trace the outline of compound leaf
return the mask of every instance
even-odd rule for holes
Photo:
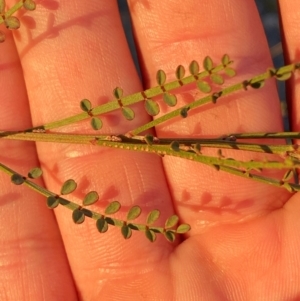
[[[177,152],[181,151],[180,150],[180,145],[178,141],[172,141],[170,145],[171,149]]]
[[[149,225],[152,224],[158,219],[160,215],[160,211],[155,209],[156,210],[152,210],[148,215],[147,218],[147,222],[145,222]]]
[[[282,179],[282,181],[286,182],[287,181],[288,181],[293,177],[294,173],[295,172],[291,169],[287,171],[284,175]]]
[[[185,72],[185,68],[181,65],[179,65],[176,69],[175,74],[177,79],[180,80],[184,78]]]
[[[167,92],[163,94],[163,99],[166,104],[172,107],[176,105],[177,104],[177,100],[176,96]]]
[[[174,232],[169,230],[165,232],[164,231],[164,235],[167,240],[171,242],[174,242],[176,238],[176,236]]]
[[[25,0],[23,4],[23,6],[26,10],[30,10],[31,11],[35,10],[36,6],[36,3],[34,1],[30,0]]]
[[[58,198],[59,204],[60,204],[64,206],[66,206],[70,204],[70,203],[71,202],[66,199],[60,197]]]
[[[193,60],[190,64],[189,66],[189,70],[191,75],[197,75],[199,72],[199,65],[197,61]]]
[[[180,114],[182,118],[186,118],[188,115],[189,108],[183,108],[180,112]]]
[[[120,99],[123,95],[123,89],[119,87],[116,87],[113,91],[113,95],[114,95],[116,99]]]
[[[20,22],[18,18],[14,16],[10,16],[6,18],[5,19],[5,26],[9,29],[14,30],[19,28],[20,26]]]
[[[99,200],[99,196],[97,192],[95,191],[91,191],[84,197],[83,204],[84,206],[88,206],[93,204],[97,202]]]
[[[202,91],[204,93],[210,93],[212,89],[211,88],[211,87],[208,82],[207,82],[203,80],[197,82],[197,86],[201,92]]]
[[[225,66],[229,64],[230,63],[230,59],[228,55],[226,54],[224,54],[222,58],[222,64]]]
[[[149,229],[148,228],[145,232],[146,237],[148,238],[150,242],[154,242],[156,239],[156,235],[154,231]]]
[[[175,224],[176,226],[179,220],[179,217],[177,215],[173,215],[169,217],[165,223],[165,228],[170,228],[175,226]]]
[[[211,74],[210,77],[212,81],[216,84],[221,85],[224,83],[224,80],[222,76],[218,74],[214,73],[215,74]]]
[[[121,227],[121,231],[122,235],[125,239],[129,239],[132,235],[132,231],[130,227],[127,226],[129,225],[124,225]]]
[[[182,224],[178,226],[176,232],[182,234],[183,234],[189,231],[191,228],[189,224]]]
[[[212,59],[208,56],[206,56],[203,62],[203,66],[206,71],[210,72],[213,68],[213,63]]]
[[[140,215],[142,211],[140,207],[136,205],[132,207],[131,207],[127,214],[127,218],[128,222],[129,220],[133,220],[140,216]]]
[[[152,145],[154,141],[154,139],[153,135],[148,134],[147,133],[144,137],[145,140],[148,145]]]
[[[236,71],[233,69],[229,67],[226,67],[225,69],[225,73],[230,77],[232,77],[236,75]]]
[[[41,177],[42,173],[42,170],[40,168],[36,167],[37,168],[32,168],[28,173],[28,177],[34,179]]]
[[[118,201],[114,201],[112,202],[107,206],[105,210],[105,214],[109,215],[118,212],[121,207],[121,205]]]
[[[162,70],[158,70],[156,74],[156,80],[158,84],[158,85],[163,86],[165,84],[166,80],[166,75],[164,71]]]
[[[88,112],[92,109],[92,107],[91,102],[87,99],[83,99],[82,101],[81,99],[80,106],[80,107],[83,111]]]
[[[289,79],[291,77],[292,73],[293,72],[289,72],[281,74],[276,74],[276,79],[280,81],[284,81]]]
[[[47,207],[51,209],[52,209],[56,208],[59,204],[59,199],[54,196],[50,196],[48,197],[47,198]]]
[[[135,116],[135,114],[133,110],[131,108],[127,107],[122,107],[122,113],[124,117],[128,120],[133,120]]]
[[[100,118],[96,117],[93,117],[91,120],[91,125],[94,130],[98,130],[102,128],[103,124]]]
[[[85,219],[85,215],[84,214],[81,210],[77,209],[75,209],[72,213],[72,218],[74,222],[74,223],[79,224],[83,223]]]
[[[160,111],[159,105],[156,102],[151,99],[146,99],[145,102],[145,108],[148,114],[152,116],[153,116],[157,115]]]
[[[257,82],[251,83],[250,81],[250,86],[255,89],[259,89],[263,87],[265,83],[265,81],[263,80],[259,82]]]
[[[61,193],[62,195],[66,195],[72,193],[77,187],[77,183],[72,179],[70,179],[64,182],[62,187],[61,189]]]
[[[23,184],[25,180],[23,176],[15,173],[15,174],[12,175],[11,178],[12,183],[16,184],[14,185],[19,185]]]
[[[108,229],[108,224],[106,220],[102,217],[100,218],[96,221],[96,226],[99,232],[101,233],[105,233]]]

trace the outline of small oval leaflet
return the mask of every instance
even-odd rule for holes
[[[225,73],[230,77],[232,77],[236,75],[236,71],[232,68],[228,67],[225,68]]]
[[[213,75],[212,73],[210,77],[211,79],[215,84],[222,85],[224,82],[224,80],[222,76],[218,74],[214,73]]]
[[[180,80],[184,78],[185,72],[185,68],[181,65],[179,65],[176,69],[175,74],[177,79]]]
[[[115,227],[115,223],[114,219],[107,216],[106,215],[105,219],[107,223],[107,224],[114,225]]]
[[[132,207],[131,207],[127,214],[127,219],[128,221],[133,220],[140,216],[140,215],[142,211],[140,207],[136,205]]]
[[[282,181],[286,182],[287,181],[288,181],[293,177],[294,173],[295,172],[291,169],[287,171],[284,175]]]
[[[199,71],[199,65],[197,61],[194,60],[190,63],[189,68],[190,74],[196,76],[194,75],[198,75]]]
[[[182,224],[178,226],[176,232],[182,234],[186,233],[187,232],[191,229],[190,225],[186,224]]]
[[[181,151],[180,150],[180,145],[178,141],[172,141],[170,145],[171,149],[177,152]]]
[[[292,75],[292,72],[288,72],[286,73],[280,74],[276,74],[276,79],[280,81],[284,81],[289,79]]]
[[[96,221],[96,226],[99,232],[101,233],[105,233],[108,229],[108,224],[104,218],[102,217],[100,218]]]
[[[70,180],[65,181],[61,189],[61,193],[62,195],[66,195],[72,193],[77,187],[77,183],[72,179],[68,179]]]
[[[222,64],[225,66],[229,64],[230,63],[230,59],[228,55],[226,54],[224,54],[222,58]]]
[[[163,94],[163,99],[166,104],[172,107],[176,105],[177,104],[177,100],[176,96],[167,92]]]
[[[126,225],[124,225],[121,227],[121,231],[122,235],[125,239],[129,239],[132,235],[132,231],[131,228]]]
[[[165,84],[166,80],[166,75],[164,71],[162,70],[158,70],[156,74],[156,80],[158,84],[158,85],[163,86]]]
[[[201,92],[202,91],[204,93],[210,93],[212,89],[211,88],[211,87],[208,82],[207,82],[203,80],[197,82],[197,86]]]
[[[194,149],[195,153],[200,154],[201,154],[201,144],[200,143],[196,143],[194,146]]]
[[[15,173],[15,174],[12,175],[11,178],[12,183],[16,184],[14,185],[19,185],[23,184],[25,180],[23,176],[20,175]]]
[[[70,203],[71,202],[66,199],[59,197],[58,198],[59,204],[64,205],[62,206],[66,206],[70,204]]]
[[[131,108],[127,107],[122,107],[122,113],[124,117],[128,120],[133,120],[135,116],[135,114],[133,110]]]
[[[169,230],[165,232],[164,231],[164,235],[166,239],[170,242],[174,242],[176,238],[176,236],[174,232]]]
[[[175,226],[175,224],[176,226],[179,220],[179,217],[177,215],[173,215],[169,217],[165,223],[165,228],[171,228]]]
[[[145,108],[148,114],[152,116],[153,116],[157,115],[160,111],[159,105],[156,102],[151,99],[146,99],[145,102]]]
[[[182,118],[186,118],[188,115],[189,108],[183,108],[180,112],[180,114]]]
[[[265,83],[265,81],[263,80],[259,82],[257,82],[251,83],[250,81],[250,86],[255,89],[259,89],[263,87]]]
[[[121,205],[118,201],[114,201],[112,202],[107,206],[105,210],[105,214],[109,215],[118,212],[121,207]]]
[[[97,117],[93,117],[91,120],[91,124],[93,129],[96,130],[97,130],[101,129],[103,124],[101,120],[102,119],[100,119]]]
[[[91,191],[84,197],[83,204],[84,206],[88,206],[93,204],[97,202],[99,200],[99,196],[97,192],[95,191]]]
[[[81,210],[77,209],[75,209],[72,214],[72,218],[74,222],[74,223],[79,224],[83,223],[85,219],[85,215],[84,214]]]
[[[49,209],[53,209],[57,207],[59,205],[59,201],[58,198],[57,198],[54,196],[48,196],[47,199],[47,206]]]
[[[85,208],[84,208],[79,209],[83,212],[86,217],[93,218],[93,212],[92,211]]]
[[[203,66],[206,71],[210,72],[213,68],[213,63],[212,59],[208,56],[206,56],[203,62]]]
[[[146,237],[148,238],[150,242],[154,242],[156,240],[156,236],[155,232],[149,229],[148,228],[145,232]]]
[[[7,17],[4,22],[6,27],[9,29],[14,30],[14,29],[18,29],[20,27],[20,23],[18,18],[14,16],[9,16],[11,17]]]
[[[36,3],[34,1],[30,0],[25,0],[23,4],[23,6],[26,10],[30,10],[31,11],[35,10],[36,6]]]
[[[113,91],[113,96],[114,94],[115,98],[120,99],[123,95],[123,89],[119,87],[116,87]]]
[[[154,141],[154,139],[153,135],[148,134],[147,133],[144,137],[145,140],[148,145],[152,145]]]
[[[32,179],[34,179],[38,178],[42,176],[42,170],[38,167],[34,168],[32,168],[28,173],[28,177]]]
[[[83,111],[88,112],[92,109],[92,107],[91,102],[87,99],[83,99],[82,101],[81,99],[80,106],[80,107]]]
[[[160,211],[156,209],[154,210],[153,210],[148,214],[146,223],[149,225],[153,224],[159,217],[160,215]]]

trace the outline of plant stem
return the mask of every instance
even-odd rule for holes
[[[181,115],[182,110],[186,109],[188,111],[199,107],[205,104],[210,103],[216,103],[219,98],[233,93],[243,89],[247,89],[248,86],[252,86],[255,87],[255,84],[262,84],[266,80],[272,77],[276,77],[279,73],[281,75],[288,74],[299,68],[299,64],[289,64],[291,65],[284,66],[277,69],[272,70],[272,72],[269,70],[264,73],[254,77],[249,80],[244,81],[240,83],[230,86],[212,94],[192,102],[168,113],[167,113],[160,117],[139,127],[134,130],[130,131],[130,135],[134,136],[139,134],[168,120]]]

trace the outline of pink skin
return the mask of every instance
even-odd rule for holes
[[[90,190],[97,190],[104,204],[112,200],[118,199],[126,210],[136,203],[145,210],[140,222],[150,209],[160,209],[162,216],[161,223],[175,211],[183,221],[191,224],[192,230],[180,243],[170,244],[161,236],[153,245],[140,233],[134,233],[130,240],[125,241],[117,229],[111,228],[107,234],[99,234],[91,219],[79,226],[72,223],[70,210],[60,207],[52,211],[46,208],[44,198],[24,187],[14,187],[7,176],[0,173],[1,197],[0,300],[270,300],[282,300],[295,301],[300,299],[300,218],[300,200],[297,194],[292,195],[284,190],[232,176],[195,163],[173,158],[163,158],[153,155],[94,147],[40,143],[31,143],[1,141],[1,162],[25,174],[31,167],[40,165],[44,171],[44,185],[52,191],[58,192],[64,179],[73,178],[80,184],[73,198],[79,200]],[[123,33],[115,1],[66,1],[39,1],[36,12],[21,14],[21,28],[13,36],[8,33],[6,42],[0,46],[1,130],[22,129],[56,120],[79,112],[79,100],[89,98],[95,106],[112,98],[112,90],[117,86],[122,87],[125,95],[142,90],[142,85],[135,70]],[[272,64],[262,27],[253,1],[227,0],[195,1],[140,1],[129,1],[146,87],[154,86],[156,69],[164,69],[169,78],[174,78],[174,71],[178,63],[187,66],[192,59],[200,61],[208,54],[217,62],[225,52],[229,54],[239,75],[228,83],[248,78],[263,71]],[[156,129],[157,135],[169,135],[201,136],[242,131],[271,131],[282,130],[279,103],[274,82],[270,80],[262,90],[239,93],[226,98],[213,107],[198,110],[188,118]],[[298,45],[300,4],[296,1],[281,1],[280,4],[288,63],[300,60]],[[115,113],[103,118],[104,126],[103,132],[119,134],[134,128],[150,119],[140,104],[134,107],[137,117],[130,123]],[[289,84],[293,131],[299,131],[297,74]],[[200,95],[195,91],[186,91],[177,98],[184,103]],[[67,127],[65,131],[78,132],[90,131],[86,123]],[[92,209],[99,210],[104,206],[96,204]],[[16,1],[8,1],[10,6]],[[124,216],[124,209],[119,216]]]

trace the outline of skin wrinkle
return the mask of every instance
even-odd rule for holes
[[[168,300],[168,295],[182,301],[187,296],[199,300],[260,300],[267,301],[286,297],[294,301],[299,294],[299,272],[299,259],[295,264],[295,272],[289,266],[291,258],[298,256],[290,251],[299,249],[299,200],[296,194],[286,204],[290,209],[289,213],[280,209],[239,224],[223,224],[219,227],[212,227],[204,233],[193,228],[184,242],[176,246],[169,244],[160,236],[155,244],[146,241],[141,232],[125,242],[116,229],[104,235],[99,235],[92,222],[75,226],[67,213],[59,208],[55,212],[64,241],[64,245],[54,244],[61,251],[53,254],[51,247],[45,248],[44,253],[45,258],[55,255],[55,260],[42,262],[30,273],[18,275],[29,285],[35,279],[32,273],[43,275],[45,282],[52,275],[60,275],[60,281],[49,282],[58,292],[65,293],[73,301],[76,297],[76,289],[82,300],[116,299],[123,300]],[[178,61],[186,66],[189,60],[204,57],[207,53],[219,58],[219,51],[226,48],[235,60],[241,74],[245,70],[252,73],[259,65],[263,68],[270,65],[266,44],[253,0],[227,0],[223,1],[215,0],[206,2],[187,0],[184,5],[172,0],[162,2],[140,0],[135,8],[139,19],[134,19],[134,26],[146,72],[160,68],[169,70]],[[123,51],[127,47],[116,34],[122,30],[121,26],[112,32],[103,32],[102,28],[109,25],[107,18],[115,19],[117,14],[93,19],[92,27],[88,19],[93,17],[93,10],[106,9],[117,12],[116,2],[92,0],[89,4],[76,0],[70,1],[66,0],[58,6],[59,21],[64,22],[74,15],[81,24],[67,28],[50,40],[45,38],[30,49],[31,56],[21,57],[30,102],[37,104],[31,107],[33,115],[37,124],[41,109],[59,106],[59,101],[54,96],[53,86],[47,84],[32,90],[31,84],[37,80],[47,83],[47,75],[42,66],[40,70],[31,70],[34,61],[50,62],[56,52],[54,64],[70,64],[60,52],[74,50],[74,59],[82,62],[85,82],[80,88],[67,72],[68,68],[55,68],[59,76],[68,80],[65,85],[73,88],[65,92],[66,102],[75,101],[83,93],[84,97],[97,98],[99,94],[110,95],[110,83],[116,78],[115,71],[122,80],[119,84],[126,91],[139,89],[141,84],[136,77],[132,77],[134,69],[127,51]],[[286,198],[291,195],[267,186],[208,171],[203,167],[176,160],[164,160],[165,173],[158,161],[149,156],[148,166],[153,166],[153,171],[145,169],[143,181],[160,193],[161,198],[153,199],[151,205],[160,209],[165,216],[172,212],[173,204],[169,195],[169,190],[173,192],[176,208],[183,222],[195,223],[203,217],[198,213],[192,214],[199,201],[199,192],[207,190],[218,207],[222,200],[223,207],[215,220],[219,221],[228,208],[229,201],[220,198],[230,196],[234,205],[239,205],[246,199],[251,198],[263,207],[281,197]],[[107,173],[115,172],[114,184],[126,186],[120,197],[121,201],[134,193],[133,188],[145,159],[129,152],[122,153],[123,158],[131,158],[123,164],[134,162],[140,169],[134,168],[134,175],[127,170],[127,183],[121,175],[125,172],[112,151],[106,158],[107,162],[98,168],[99,158],[92,158],[89,165],[78,158],[77,173],[88,174],[92,165],[94,170],[93,179],[95,186],[105,191],[108,185]],[[157,54],[150,37],[156,33],[156,41],[167,37],[169,28],[174,28],[174,36],[184,30],[172,15],[173,9],[183,10],[186,16],[190,15],[190,22],[184,22],[187,27],[198,22],[207,27],[207,32],[213,32],[212,28],[237,28],[231,32],[234,38],[227,37],[223,44],[220,38],[209,41],[190,41],[177,50],[167,47]],[[248,113],[241,117],[243,129],[263,128],[267,130],[280,130],[279,109],[275,97],[274,87],[267,86],[257,94],[261,96],[255,106],[257,112],[251,108],[254,104],[243,102],[240,109]],[[127,265],[138,261],[148,260],[144,268],[153,268],[153,273],[139,274],[137,268],[132,277],[124,277],[124,281],[108,281],[102,289],[97,291],[97,283],[106,277],[96,270],[110,264],[123,265],[125,274]],[[17,206],[26,212],[22,216],[27,221],[34,221],[34,225],[25,225],[29,232],[45,226],[53,236],[58,226],[48,218],[52,213],[41,210],[34,213],[25,201]],[[40,144],[40,160],[52,166],[63,161],[60,176],[64,178],[77,171],[69,166],[76,165],[75,161],[64,162],[64,154],[58,152],[57,157],[48,155],[59,149],[50,144]],[[284,216],[289,223],[285,229],[286,242],[282,246],[287,253],[277,266],[267,252],[278,252],[278,241],[272,235],[275,230],[271,215],[278,219],[279,226]],[[106,63],[104,68],[95,48],[91,47],[84,48],[84,43],[77,43],[84,26],[88,26],[89,37],[110,44],[104,47],[112,57]],[[228,131],[230,115],[214,115],[224,122],[217,128],[213,119],[205,119],[207,129]],[[186,209],[180,199],[185,187],[189,187],[190,201],[195,207]],[[61,184],[48,177],[46,184],[53,191],[59,190]],[[92,70],[96,66],[109,79],[100,85],[97,73]],[[15,228],[4,214],[3,219],[11,234],[15,234]],[[46,23],[49,10],[43,9],[36,14]],[[27,45],[26,39],[16,41],[20,53]],[[80,48],[86,50],[95,61],[84,60]],[[223,14],[229,7],[233,18],[224,22]],[[162,179],[165,174],[166,180],[151,186],[153,176]],[[136,123],[145,122],[145,114],[136,114]],[[293,1],[285,1],[285,5],[294,5],[287,16],[297,10]],[[55,120],[58,112],[49,110],[48,119]],[[39,36],[41,28],[37,22],[33,36]],[[18,114],[18,126],[24,125],[22,119],[26,114]],[[34,155],[24,148],[21,153],[27,158]],[[7,105],[14,113],[19,108],[11,102]],[[73,113],[67,105],[63,107],[65,116]],[[76,284],[75,288],[67,265],[71,266]],[[291,277],[295,277],[295,285],[290,289],[288,283]],[[26,28],[21,26],[19,32],[21,37],[26,35]],[[180,126],[174,129],[175,136],[182,133]],[[188,129],[193,120],[188,118],[184,127]],[[75,43],[63,43],[66,36]],[[228,281],[235,281],[236,287],[229,286]],[[249,58],[245,63],[239,62],[239,58]],[[44,208],[44,201],[40,206],[35,204],[34,208]],[[176,256],[171,264],[169,259],[176,252]],[[168,292],[173,286],[177,288],[172,294]],[[263,64],[259,55],[267,57]],[[32,249],[29,258],[37,255]],[[155,73],[149,72],[153,83]],[[122,125],[111,130],[123,130]],[[257,114],[249,121],[249,114]],[[59,90],[65,88],[58,85],[54,88]],[[258,255],[252,250],[255,244]],[[69,261],[65,260],[64,247]],[[50,287],[44,287],[50,295]],[[69,6],[78,8],[69,11]],[[238,35],[240,43],[235,45]],[[243,215],[250,217],[251,211]],[[172,270],[175,280],[170,277]],[[149,36],[147,29],[153,30]],[[50,47],[52,54],[46,53]],[[253,252],[250,259],[249,250]]]

